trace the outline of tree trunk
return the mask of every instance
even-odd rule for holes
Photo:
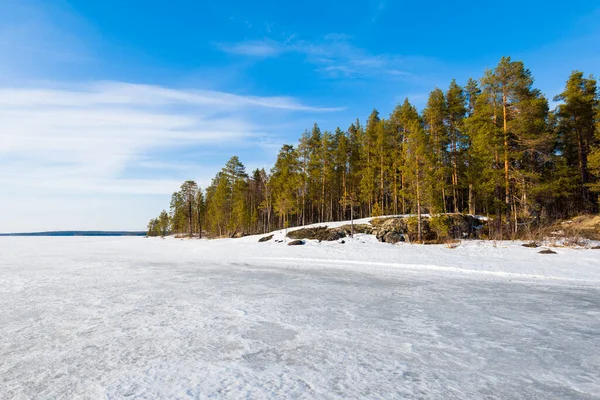
[[[406,213],[406,202],[404,194],[402,197],[402,214],[405,215]],[[403,173],[401,176],[401,189],[404,193],[404,189],[405,177]]]
[[[577,132],[578,140],[578,161],[580,173],[581,183],[581,194],[584,205],[586,211],[589,211],[589,200],[588,192],[586,186],[589,180],[587,168],[587,156],[586,147],[583,135],[578,128]]]
[[[353,210],[354,204],[355,203],[351,202],[351,213],[350,211],[351,219],[351,238],[353,238],[354,234],[354,225]]]
[[[193,207],[192,202],[188,202],[189,221],[189,237],[193,237]]]
[[[397,171],[395,167],[394,169],[394,214],[397,215],[398,213],[398,199],[397,176]]]
[[[200,211],[198,213],[198,224],[199,238],[202,238],[202,219]]]
[[[325,214],[324,210],[325,208],[325,174],[323,170],[322,175],[322,181],[321,200],[321,211],[320,222],[324,222]]]
[[[446,202],[445,188],[443,186],[442,189],[442,208],[444,213],[447,213]]]
[[[474,195],[473,192],[473,184],[471,183],[470,182],[468,190],[469,188],[469,190],[468,194],[469,198],[468,202],[469,214],[474,215],[475,215]]]
[[[511,212],[510,211],[510,193],[509,170],[509,143],[508,139],[507,118],[507,95],[504,91],[503,96],[503,127],[504,149],[504,168],[505,190],[505,202],[507,209],[507,213]]]
[[[515,202],[513,202],[514,220],[514,234],[516,235],[518,232],[518,216],[517,203]]]
[[[344,171],[342,176],[343,182],[342,181],[343,189],[343,207],[342,205],[343,214],[341,217],[342,220],[345,220],[347,205],[347,192],[346,173],[346,169],[344,166]]]
[[[417,214],[418,219],[417,234],[417,240],[420,242],[422,239],[421,215],[421,208],[420,193],[419,160],[417,156],[416,171],[416,192]]]
[[[452,177],[453,193],[453,204],[454,212],[458,214],[458,201],[457,197],[458,197],[457,191],[458,181],[457,150],[456,139],[453,139],[452,145],[453,157],[453,173]],[[456,133],[453,134],[456,135]]]
[[[383,149],[381,149],[380,160],[380,187],[381,205],[381,209],[383,214],[385,214],[384,209],[384,166],[383,153]]]

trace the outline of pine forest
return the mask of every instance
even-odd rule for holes
[[[598,212],[598,195],[600,191],[600,98],[595,78],[575,70],[567,79],[563,92],[550,99],[535,88],[533,75],[523,63],[504,56],[495,68],[486,71],[479,80],[470,79],[462,86],[453,80],[445,89],[435,88],[429,95],[425,108],[420,111],[407,99],[396,106],[389,116],[382,116],[375,108],[364,122],[356,120],[345,129],[337,128],[333,132],[321,130],[317,123],[303,133],[296,144],[282,145],[272,170],[258,169],[248,172],[238,157],[233,156],[204,190],[191,180],[183,183],[179,191],[172,195],[169,211],[164,210],[148,225],[149,235],[173,234],[215,237],[233,237],[322,222],[348,220],[354,218],[407,214],[411,215],[461,213],[489,217],[489,239],[525,237],[535,227],[575,215]],[[550,110],[550,101],[557,105]]]

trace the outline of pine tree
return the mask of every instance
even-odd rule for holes
[[[377,159],[377,137],[381,127],[381,122],[378,111],[375,108],[371,113],[368,119],[364,135],[362,136],[361,149],[362,147],[361,168],[362,173],[360,187],[361,200],[367,205],[367,214],[372,214],[373,206],[377,201],[376,189],[377,175],[377,170],[376,166],[380,163]]]
[[[157,220],[157,228],[160,233],[160,235],[164,237],[168,234],[169,230],[170,222],[170,218],[166,210],[162,210]]]
[[[464,173],[465,159],[465,154],[468,150],[469,140],[464,129],[464,121],[467,112],[466,103],[466,97],[462,88],[453,79],[446,94],[446,108],[445,123],[448,129],[449,143],[449,155],[451,167],[452,199],[453,197],[452,206],[454,213],[460,212],[461,206],[459,195],[462,188],[461,184]]]
[[[538,90],[532,88],[533,80],[531,74],[520,61],[513,62],[509,57],[503,57],[495,69],[487,72],[482,82],[486,93],[493,106],[493,123],[501,131],[502,143],[500,159],[503,169],[504,210],[509,223],[513,216],[512,231],[517,234],[519,213],[518,209],[519,201],[523,212],[526,216],[529,212],[527,195],[535,180],[530,168],[525,174],[522,167],[523,163],[535,163],[536,151],[540,150],[544,143],[543,136],[547,129],[547,102]]]
[[[407,97],[401,106],[400,104],[395,108],[390,117],[391,130],[394,135],[393,159],[395,160],[393,167],[395,176],[399,175],[400,186],[398,190],[396,183],[395,204],[400,196],[402,214],[406,214],[409,210],[410,195],[408,185],[408,176],[410,172],[407,163],[407,141],[412,125],[416,122],[420,122],[420,117],[415,107],[409,101]],[[398,210],[398,203],[393,208]]]
[[[147,227],[147,236],[151,237],[158,236],[160,233],[158,226],[159,226],[159,223],[157,219],[151,219],[148,224]]]
[[[273,168],[271,181],[273,190],[274,204],[275,211],[280,217],[281,225],[287,228],[289,225],[290,217],[298,211],[296,206],[298,194],[302,182],[300,176],[300,168],[298,160],[298,156],[293,146],[289,145],[284,145],[278,155],[277,160]]]
[[[596,203],[596,207],[600,201],[600,101],[596,102],[595,123],[595,135],[594,133],[595,140],[594,144],[592,144],[588,162],[588,167],[590,170],[590,175],[592,175],[594,179],[588,186],[592,192],[596,194],[597,198]],[[600,93],[598,93],[596,98],[600,97]]]
[[[297,150],[299,164],[301,172],[299,176],[301,191],[301,207],[298,221],[299,225],[306,225],[307,223],[306,215],[307,211],[307,198],[309,182],[309,164],[313,150],[311,138],[311,133],[306,129],[300,138]]]
[[[427,174],[427,178],[430,182],[432,190],[429,202],[431,204],[433,212],[447,212],[446,203],[447,169],[447,158],[448,136],[446,125],[447,114],[448,114],[445,96],[442,90],[436,88],[435,90],[431,92],[425,109],[423,112],[423,118],[429,139],[431,153],[426,156],[430,158],[431,169]]]
[[[188,224],[189,236],[193,238],[193,224],[194,212],[196,197],[198,189],[196,182],[190,180],[183,183],[180,188],[180,197],[184,207],[185,216],[186,216]]]
[[[312,223],[321,220],[322,175],[323,168],[322,147],[322,134],[319,126],[315,123],[309,136],[306,150],[308,157],[306,168],[306,194],[308,197],[308,203],[307,207],[310,209],[308,223]],[[295,150],[294,152],[297,158],[297,153]]]
[[[408,124],[406,134],[405,159],[405,169],[409,188],[417,216],[417,241],[423,241],[422,228],[422,214],[424,210],[424,205],[425,199],[431,191],[431,187],[428,186],[427,173],[431,167],[430,149],[427,136],[422,124],[421,120],[419,118],[411,120]]]
[[[271,226],[271,218],[273,206],[271,183],[270,177],[264,169],[260,169],[255,177],[259,192],[259,203],[257,200],[259,213],[262,220],[261,226],[262,232],[267,232]]]
[[[462,126],[464,130],[466,142],[465,145],[466,149],[464,156],[464,172],[466,181],[468,185],[468,212],[473,216],[476,212],[475,183],[479,178],[479,172],[482,166],[477,164],[472,147],[473,140],[469,133],[474,129],[470,123],[474,118],[473,116],[478,99],[481,93],[479,86],[476,80],[469,78],[465,88],[465,99],[467,104],[466,117],[463,121]]]
[[[205,216],[206,208],[205,199],[203,191],[199,188],[196,195],[195,204],[195,210],[197,221],[197,225],[199,236],[199,238],[202,238],[203,227],[203,223]]]
[[[334,170],[333,168],[334,164],[333,155],[334,139],[331,133],[326,130],[322,135],[317,154],[319,160],[318,163],[320,167],[319,175],[320,187],[320,212],[319,221],[322,222],[333,218],[332,213],[332,205],[330,201],[328,201],[331,194],[330,191],[330,186],[333,180]]]
[[[579,176],[578,180],[579,192],[576,200],[582,205],[582,209],[588,211],[592,209],[593,202],[589,194],[590,173],[588,165],[588,159],[592,147],[597,146],[598,140],[595,136],[595,126],[596,112],[598,105],[598,97],[596,81],[593,77],[584,78],[582,72],[573,71],[568,80],[564,91],[555,97],[553,101],[560,101],[565,102],[557,107],[558,122],[557,127],[561,145],[560,150],[568,166],[577,169]]]
[[[210,231],[215,235],[222,236],[226,234],[229,225],[229,220],[231,213],[231,204],[230,200],[231,194],[231,185],[228,176],[221,171],[211,180],[211,185],[207,188],[206,199],[206,205]]]
[[[364,135],[364,130],[358,119],[349,126],[347,133],[348,143],[349,149],[348,160],[347,191],[354,194],[358,199],[360,196],[360,186],[362,170],[362,150],[361,146],[362,142],[362,138]],[[363,210],[358,203],[361,218],[363,215]]]
[[[340,220],[345,219],[346,203],[344,200],[348,195],[348,184],[350,149],[350,142],[347,135],[338,127],[334,133],[333,148],[334,146],[333,165],[335,186],[335,193],[331,196],[341,200],[337,205],[338,211],[336,214],[336,218]]]
[[[223,173],[227,178],[226,180],[229,185],[228,207],[226,208],[231,211],[226,225],[228,235],[231,236],[238,234],[243,234],[248,223],[248,214],[246,205],[248,192],[248,177],[245,171],[245,168],[237,156],[233,156],[227,163],[223,169]]]
[[[170,203],[171,221],[171,225],[174,233],[183,233],[185,230],[186,218],[185,207],[185,203],[183,198],[181,192],[173,192]]]
[[[467,104],[467,114],[472,115],[474,111],[476,104],[478,96],[481,94],[481,90],[477,81],[471,78],[469,78],[465,87],[465,92]]]

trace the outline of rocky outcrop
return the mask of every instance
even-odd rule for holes
[[[372,234],[373,228],[371,225],[365,224],[355,224],[354,227],[354,233],[357,234]],[[340,230],[346,234],[346,236],[350,236],[352,231],[351,225],[349,223],[348,225],[344,225],[336,229]]]
[[[332,241],[340,239],[344,235],[336,230],[329,229],[325,226],[321,226],[319,227],[307,228],[303,228],[288,232],[287,237],[294,239],[302,239],[317,240]]]
[[[292,246],[303,245],[306,243],[302,240],[293,240],[288,243],[288,246]]]
[[[293,239],[304,239],[326,241],[335,241],[351,235],[352,230],[351,225],[345,225],[337,228],[328,228],[327,226],[323,226],[310,228],[302,228],[289,232],[287,236]],[[354,233],[365,233],[369,234],[372,233],[372,227],[366,224],[358,224],[354,226]]]
[[[473,216],[460,214],[442,214],[444,215],[422,216],[422,239],[429,243],[444,242],[451,239],[477,238],[480,230],[483,226],[483,222]],[[371,220],[371,224],[354,224],[354,233],[371,234],[375,235],[379,241],[389,243],[408,242],[417,240],[417,220],[416,216],[406,217],[378,218]],[[325,225],[316,227],[302,228],[290,231],[287,236],[292,239],[303,239],[325,241],[337,241],[351,235],[351,225],[347,224],[336,228],[329,228]]]
[[[483,222],[473,216],[460,214],[441,214],[443,215],[423,216],[421,222],[422,240],[429,242],[441,242],[451,239],[477,238],[479,230],[483,227]],[[371,220],[372,232],[376,236],[379,241],[389,243],[396,243],[404,241],[413,241],[417,239],[418,221],[416,216],[408,217],[378,218]]]
[[[375,219],[370,222],[373,226],[372,232],[380,242],[392,243],[396,243],[407,240],[408,228],[407,222],[405,218],[389,218],[385,219]]]

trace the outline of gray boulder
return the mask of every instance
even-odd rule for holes
[[[273,234],[266,236],[259,239],[258,241],[261,242],[265,242],[271,240],[273,238]]]
[[[394,232],[389,232],[384,235],[382,242],[394,244],[400,242],[404,242],[405,240],[405,235],[403,234],[398,233]]]

